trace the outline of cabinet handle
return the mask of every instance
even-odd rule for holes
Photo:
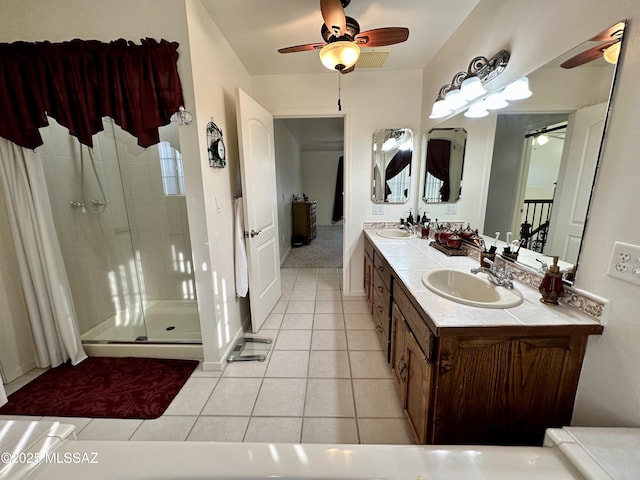
[[[376,330],[380,333],[381,333],[383,329],[382,328],[380,325],[376,325]]]
[[[378,305],[376,308],[376,309],[379,313],[383,313],[383,309],[384,310],[382,306]]]
[[[405,367],[405,363],[403,358],[402,358],[398,361],[397,368],[398,372],[401,372]]]
[[[381,272],[383,272],[385,269],[385,267],[383,266],[378,266],[377,269]]]
[[[382,286],[378,286],[377,289],[380,293],[383,293],[384,289]]]
[[[407,373],[407,369],[406,365],[400,372],[399,374],[400,378],[403,382],[406,381]]]

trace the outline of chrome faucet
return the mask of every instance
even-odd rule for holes
[[[494,284],[509,289],[514,289],[513,281],[513,277],[512,273],[507,271],[502,267],[496,267],[494,262],[485,258],[483,261],[490,264],[490,268],[482,267],[472,268],[470,273],[476,274],[481,272],[486,273],[490,282]]]
[[[405,221],[403,224],[401,224],[399,228],[402,229],[406,229],[411,235],[415,235],[416,233],[416,228],[414,224]]]

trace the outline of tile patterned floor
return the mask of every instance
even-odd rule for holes
[[[275,340],[265,362],[241,362],[229,364],[224,372],[205,372],[199,366],[163,415],[155,420],[135,420],[68,418],[54,419],[75,424],[79,439],[113,440],[242,441],[271,442],[409,444],[413,442],[404,418],[393,381],[375,332],[373,321],[363,297],[342,297],[340,283],[342,272],[337,269],[283,268],[282,273],[283,295],[257,336],[269,337]],[[32,377],[27,376],[8,386],[13,392]],[[1,419],[26,417],[0,416]],[[255,349],[265,348],[256,344]]]

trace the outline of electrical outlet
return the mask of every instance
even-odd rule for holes
[[[607,275],[635,284],[640,285],[640,246],[628,244],[621,242],[615,242],[611,255]]]
[[[375,215],[383,215],[384,213],[384,205],[382,204],[374,204],[372,214]]]
[[[446,204],[445,213],[449,215],[456,214],[457,212],[457,207],[456,203],[448,203]]]

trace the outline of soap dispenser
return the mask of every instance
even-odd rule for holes
[[[414,219],[411,212],[411,208],[409,211],[409,215],[406,220],[406,222],[410,224],[414,224]]]
[[[545,273],[544,277],[539,287],[539,290],[542,296],[540,300],[542,303],[558,305],[558,298],[564,296],[564,290],[562,278],[562,274],[557,264],[558,260],[558,256],[553,256],[553,263]]]

